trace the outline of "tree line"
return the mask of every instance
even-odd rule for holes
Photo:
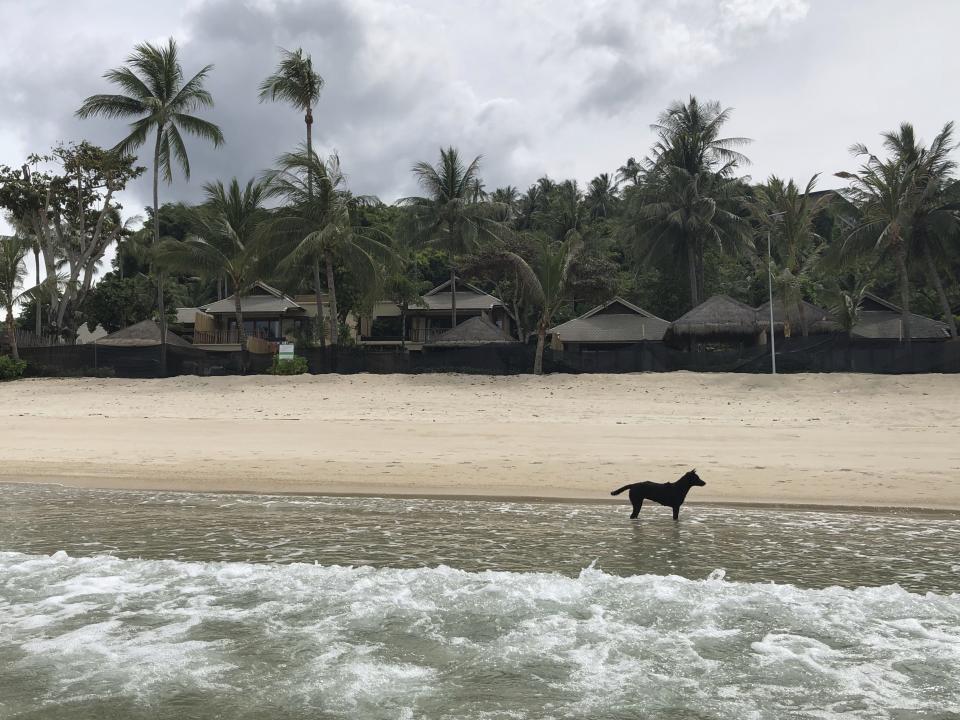
[[[196,306],[232,295],[242,343],[243,320],[239,297],[262,279],[290,293],[312,292],[319,314],[308,343],[337,346],[351,341],[343,326],[347,315],[366,316],[377,299],[391,299],[406,313],[432,285],[464,278],[500,296],[516,318],[521,341],[536,335],[538,373],[548,328],[618,294],[670,320],[718,292],[757,306],[765,297],[768,273],[785,310],[787,330],[805,334],[802,300],[826,306],[847,329],[856,323],[862,298],[869,290],[899,301],[906,339],[910,337],[910,312],[917,311],[944,319],[955,338],[960,266],[960,185],[955,176],[953,124],[948,122],[928,145],[918,139],[910,123],[882,134],[879,154],[854,144],[852,169],[833,173],[846,184],[839,191],[817,190],[818,175],[801,182],[774,176],[756,184],[745,174],[749,139],[724,135],[732,110],[694,97],[670,105],[652,126],[656,139],[647,154],[587,183],[543,177],[523,191],[513,186],[488,189],[483,182],[480,157],[469,159],[453,147],[442,148],[436,162],[420,161],[411,169],[422,193],[389,205],[348,188],[338,155],[323,157],[313,147],[314,112],[325,84],[307,52],[283,50],[277,67],[259,86],[260,102],[284,102],[303,115],[306,140],[277,159],[274,167],[251,179],[215,180],[204,185],[205,201],[193,206],[160,202],[161,184],[191,173],[185,135],[220,147],[226,141],[218,125],[200,116],[214,106],[205,84],[213,65],[185,75],[173,39],[164,44],[138,44],[122,66],[103,75],[115,92],[88,96],[76,115],[131,119],[126,136],[108,150],[86,142],[59,145],[46,156],[32,155],[17,167],[0,166],[0,202],[16,232],[1,242],[0,295],[11,336],[14,304],[21,303],[20,325],[39,334],[72,335],[82,323],[111,330],[154,316],[165,330],[174,306]],[[137,231],[115,197],[145,171],[152,175],[152,203]],[[35,288],[22,287],[29,254],[47,279]],[[109,246],[118,248],[110,271],[94,282]],[[150,148],[148,166],[137,165],[140,149]],[[455,293],[450,323],[457,324]]]

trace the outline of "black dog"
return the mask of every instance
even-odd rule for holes
[[[629,497],[633,507],[631,519],[637,518],[641,509],[644,500],[648,499],[662,505],[671,507],[673,511],[673,520],[678,520],[680,507],[691,487],[696,486],[705,486],[705,482],[698,476],[695,470],[691,470],[674,483],[663,483],[643,482],[626,485],[610,493],[615,496],[629,489]]]

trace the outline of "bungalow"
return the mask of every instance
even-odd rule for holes
[[[581,350],[614,349],[646,341],[660,341],[669,326],[668,322],[618,296],[613,299],[592,309],[579,317],[549,329],[548,334],[553,348],[560,350]]]
[[[259,280],[254,285],[250,292],[240,298],[245,333],[248,338],[255,338],[270,343],[293,341],[296,337],[308,336],[317,313],[315,296],[307,295],[291,297]],[[184,336],[191,340],[195,346],[210,350],[230,351],[239,349],[239,338],[237,329],[235,300],[232,296],[195,308],[177,308],[177,322]]]
[[[405,344],[417,350],[432,342],[451,329],[451,318],[454,296],[451,290],[451,282],[447,281],[429,291],[404,312],[397,304],[387,300],[376,302],[370,316],[361,319],[359,329],[359,340],[361,345],[390,347]],[[481,318],[497,328],[508,337],[512,337],[514,332],[513,318],[502,301],[470,284],[457,279],[455,296],[458,326],[473,318]]]
[[[792,307],[785,314],[782,300],[778,299],[774,300],[773,324],[776,335],[797,336],[803,336],[805,327],[807,335],[836,333],[841,331],[841,327],[827,311],[807,301],[801,301],[799,308]],[[757,308],[757,319],[759,328],[766,334],[770,324],[770,304],[768,300]]]
[[[670,324],[664,336],[665,341],[690,348],[699,343],[715,342],[725,344],[754,345],[765,341],[765,334],[758,325],[757,310],[744,303],[726,295],[714,295]]]
[[[862,302],[860,315],[850,334],[855,338],[878,339],[903,339],[902,311],[900,307],[871,293],[866,293]],[[946,323],[910,312],[910,334],[912,339],[947,339],[950,335],[949,327]]]

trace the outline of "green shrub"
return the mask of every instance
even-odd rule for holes
[[[0,381],[17,379],[23,376],[27,366],[26,361],[15,361],[11,356],[2,355],[0,358]]]
[[[276,375],[295,375],[307,373],[309,370],[307,359],[296,355],[292,360],[280,360],[278,356],[274,356],[272,364],[268,371],[269,374]]]

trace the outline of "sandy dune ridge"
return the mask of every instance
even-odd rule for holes
[[[774,377],[757,375],[673,373],[661,374],[496,377],[457,375],[386,375],[204,378],[184,377],[160,380],[42,379],[0,384],[0,430],[4,453],[0,481],[52,481],[84,486],[216,491],[440,494],[603,499],[613,487],[644,479],[667,481],[696,466],[708,484],[694,491],[691,501],[788,503],[960,509],[960,376],[791,375]]]

